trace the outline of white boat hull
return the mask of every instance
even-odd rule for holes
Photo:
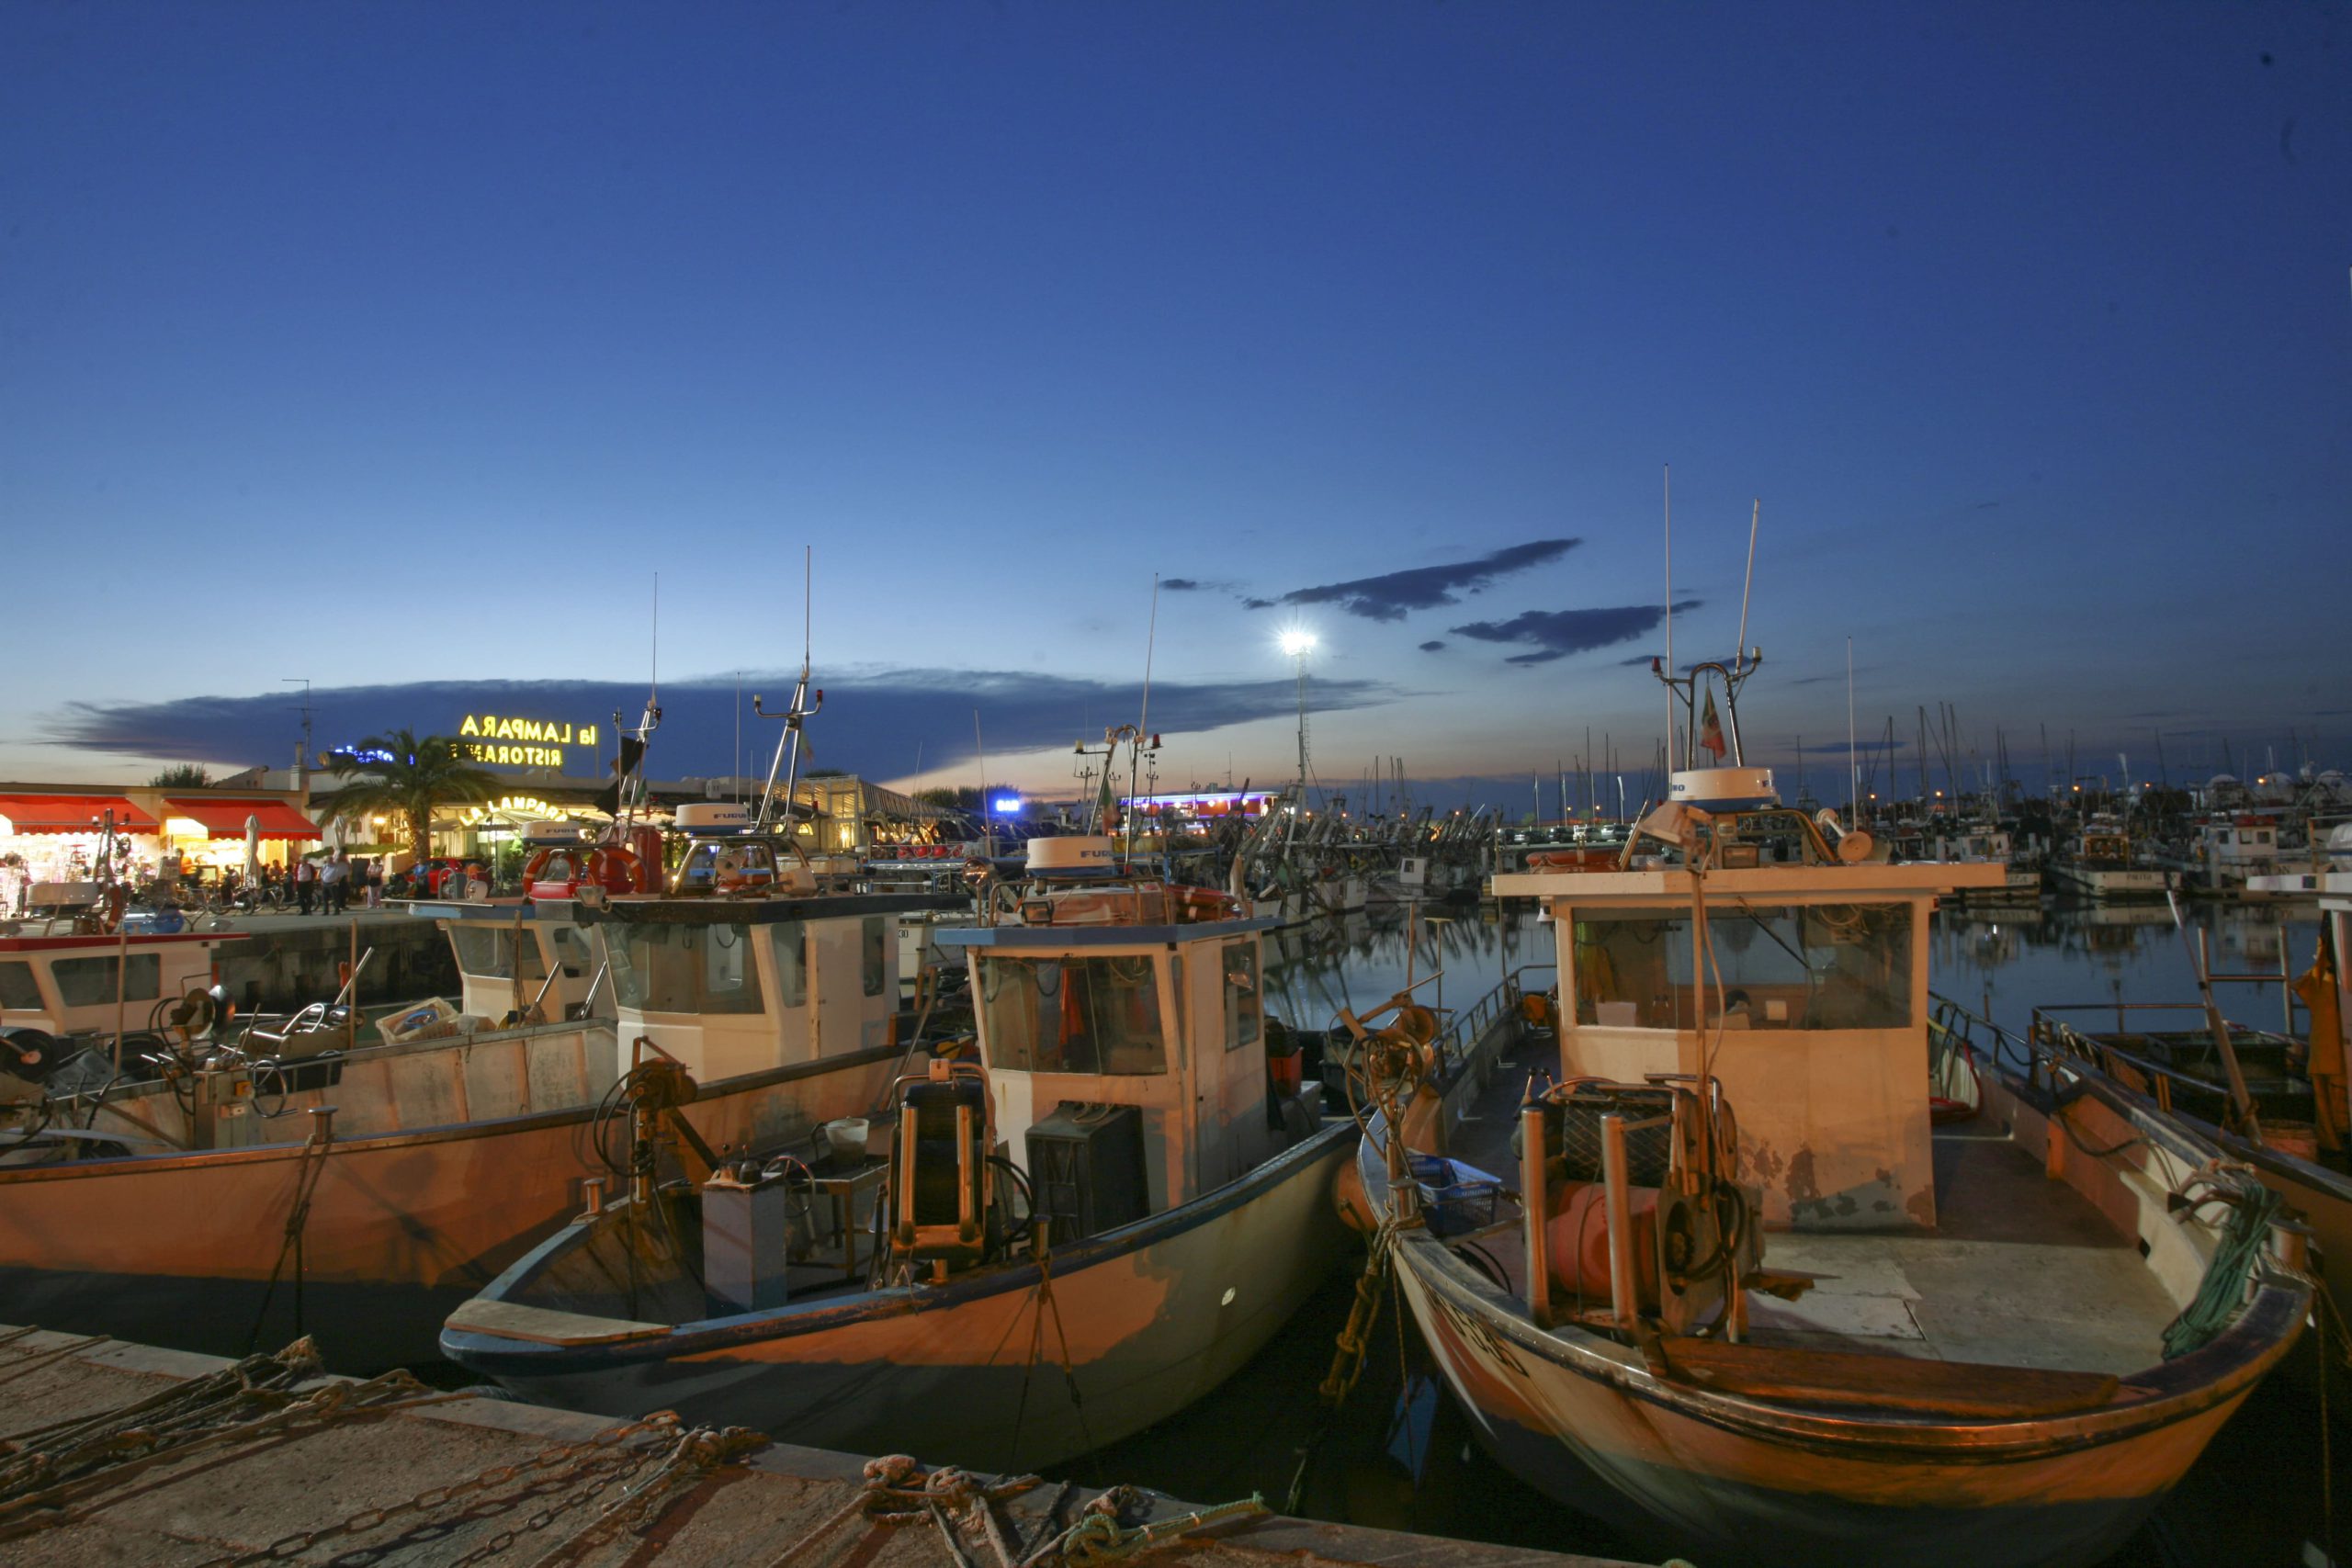
[[[2052,877],[2062,891],[2069,891],[2098,898],[2160,898],[2178,882],[2177,874],[2154,868],[2103,869],[2062,862],[2051,865]]]

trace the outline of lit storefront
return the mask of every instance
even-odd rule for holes
[[[115,791],[56,788],[0,794],[0,860],[10,891],[28,884],[84,882],[96,878],[111,836],[117,877],[136,884],[153,876],[168,853],[178,852],[183,868],[243,869],[250,818],[258,821],[261,856],[265,863],[283,863],[301,841],[317,840],[320,831],[288,795],[219,795],[150,787]]]
[[[142,854],[151,859],[161,851],[159,820],[124,795],[108,794],[0,795],[0,862],[16,874],[11,883],[62,883],[91,880],[96,874],[110,824],[120,869],[128,870]]]
[[[164,797],[163,836],[166,847],[180,852],[184,864],[222,871],[242,869],[245,863],[247,837],[256,826],[262,863],[281,865],[300,851],[296,845],[321,839],[319,827],[279,796],[200,796],[181,794]]]

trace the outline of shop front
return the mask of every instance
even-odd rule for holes
[[[151,813],[123,795],[56,793],[0,795],[0,917],[26,913],[33,887],[98,881],[107,856],[113,856],[115,874],[132,878],[141,860],[151,864],[161,852],[160,823]]]
[[[302,813],[278,796],[193,795],[182,794],[162,799],[164,848],[180,853],[184,869],[215,874],[244,869],[249,837],[255,840],[256,857],[264,866],[282,866],[302,852],[302,845],[321,839],[321,830]]]

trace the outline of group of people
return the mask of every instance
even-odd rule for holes
[[[277,883],[277,899],[283,904],[288,887],[299,913],[341,914],[349,910],[356,892],[369,909],[381,907],[386,874],[381,859],[356,861],[341,847],[323,858],[300,858],[287,867],[281,883],[274,867],[264,867],[263,874],[266,889]]]

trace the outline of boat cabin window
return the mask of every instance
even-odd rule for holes
[[[658,1012],[751,1013],[763,1010],[757,967],[752,958],[752,928],[742,923],[651,925],[630,929],[626,940],[612,944],[611,966],[619,1004],[634,1010]]]
[[[478,924],[453,924],[450,933],[461,972],[479,978],[516,979],[516,931]],[[536,940],[522,941],[522,980],[536,981],[546,978],[544,964]]]
[[[792,1009],[806,1006],[808,990],[808,955],[806,922],[791,921],[773,923],[768,928],[777,980],[779,1008]]]
[[[40,1009],[43,1007],[31,964],[23,961],[0,961],[0,1010],[20,1010]]]
[[[673,891],[681,895],[729,895],[765,893],[775,884],[775,858],[772,845],[754,840],[700,840],[690,844],[676,872]]]
[[[114,1002],[118,995],[118,957],[111,956],[58,960],[51,967],[62,1002],[65,1007],[85,1007]],[[150,953],[130,955],[121,991],[123,1000],[156,1000],[161,995],[160,954]]]
[[[871,998],[881,994],[887,981],[888,930],[886,919],[876,916],[864,917],[862,934],[862,983],[864,996]]]
[[[1127,1075],[1165,1073],[1169,1067],[1155,965],[1150,956],[1035,959],[992,954],[981,960],[981,985],[990,1066],[1001,1069],[1042,1073]]]
[[[1262,1015],[1262,999],[1259,983],[1259,954],[1256,942],[1244,941],[1224,944],[1223,964],[1227,1006],[1227,1048],[1230,1051],[1256,1042],[1260,1037]]]
[[[551,930],[552,942],[560,963],[569,976],[578,976],[591,965],[592,956],[587,938],[577,930],[566,925],[556,925]]]
[[[1579,911],[1576,919],[1575,968],[1578,1021],[1582,1025],[1664,1029],[1713,1027],[1720,1015],[1726,1029],[1895,1029],[1911,1023],[1912,936],[1907,905],[1726,906],[1708,911],[1709,964],[1695,966],[1692,922],[1687,910]]]

